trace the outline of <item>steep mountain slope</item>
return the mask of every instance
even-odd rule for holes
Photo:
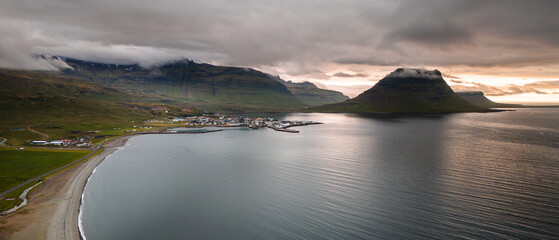
[[[145,69],[135,65],[127,65],[105,64],[62,58],[71,67],[63,71],[67,74],[105,85],[125,89],[131,89],[165,96],[186,101],[193,105],[206,109],[237,110],[244,110],[289,109],[306,105],[298,100],[285,86],[264,73],[252,69],[232,67],[215,66],[208,64],[199,64],[188,60],[184,60],[149,69]]]
[[[523,105],[515,104],[509,104],[497,103],[492,101],[484,96],[484,93],[480,91],[466,91],[462,92],[456,92],[456,94],[463,98],[465,100],[477,106],[484,108],[505,108],[516,107],[520,107]]]
[[[414,69],[398,68],[378,82],[376,85],[354,98],[337,104],[331,104],[309,109],[313,111],[334,112],[383,112],[406,113],[432,113],[455,112],[482,111],[483,108],[475,106],[459,97],[446,83],[438,70],[430,71],[422,69]]]
[[[132,126],[134,121],[153,119],[152,106],[161,106],[161,101],[166,99],[159,96],[135,92],[123,91],[93,83],[87,82],[77,78],[65,76],[55,72],[49,72],[0,69],[0,129],[0,136],[6,136],[13,135],[12,128],[25,129],[29,126],[53,137],[60,136],[67,136],[71,132],[81,135],[86,132],[102,129],[111,129],[115,127]]]
[[[308,82],[297,83],[289,81],[285,81],[277,77],[277,80],[284,84],[293,95],[301,101],[306,104],[310,106],[316,106],[326,104],[337,103],[350,99],[348,97],[339,92],[331,90],[322,89],[318,88],[314,83]]]

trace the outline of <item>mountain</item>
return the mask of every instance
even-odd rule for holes
[[[456,92],[456,94],[463,98],[465,100],[477,106],[484,108],[509,108],[520,107],[523,105],[515,104],[509,104],[497,103],[492,101],[484,96],[484,93],[480,91],[464,91],[462,92]]]
[[[486,109],[474,105],[466,101],[456,94],[447,84],[438,70],[431,71],[420,69],[399,68],[389,74],[372,87],[353,99],[347,100],[341,103],[324,105],[319,107],[308,108],[310,111],[329,112],[359,112],[363,113],[372,112],[401,113],[437,113],[460,112],[483,111]]]
[[[297,98],[304,103],[310,106],[315,106],[334,103],[338,103],[350,99],[348,97],[339,92],[331,90],[321,89],[314,84],[310,82],[306,81],[301,83],[297,83],[289,81],[285,81],[278,77],[276,79],[286,86],[291,93]]]
[[[116,89],[90,82],[74,77],[66,76],[58,72],[15,70],[0,69],[0,130],[0,135],[12,141],[19,138],[31,139],[38,136],[29,135],[26,131],[16,132],[11,129],[25,129],[29,126],[34,129],[44,132],[53,138],[59,137],[91,135],[91,131],[131,126],[136,122],[151,119],[163,112],[155,110],[163,108],[178,114],[190,112],[197,112],[197,110],[170,105],[160,103],[170,99],[161,96],[128,90]]]
[[[66,75],[77,77],[107,86],[123,89],[137,90],[143,92],[161,95],[186,102],[191,105],[203,109],[213,111],[239,111],[286,110],[307,106],[292,94],[285,85],[277,81],[269,75],[249,68],[215,66],[208,64],[201,64],[188,60],[183,60],[148,69],[143,68],[137,65],[126,65],[95,63],[73,59],[57,57],[64,60],[69,67],[63,70]]]

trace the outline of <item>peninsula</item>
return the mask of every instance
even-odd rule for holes
[[[440,113],[463,112],[476,112],[487,111],[487,109],[482,107],[476,106],[463,99],[454,92],[442,77],[442,73],[437,70],[432,70],[405,68],[399,68],[386,76],[371,88],[356,97],[340,103],[328,104],[316,107],[309,107],[306,111],[319,112],[345,112],[368,113]]]

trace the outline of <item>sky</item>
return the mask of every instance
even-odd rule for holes
[[[101,62],[125,64],[136,63],[148,68],[183,58],[213,64],[254,68],[295,82],[310,81],[321,87],[340,91],[352,97],[371,87],[386,75],[399,67],[408,67],[440,70],[448,84],[456,91],[481,90],[491,99],[503,102],[530,103],[559,103],[559,2],[535,0],[526,1],[458,0],[338,0],[281,0],[206,0],[202,1],[176,0],[148,1],[144,0],[0,0],[0,68],[54,70],[53,66],[33,56],[44,54],[56,55]]]

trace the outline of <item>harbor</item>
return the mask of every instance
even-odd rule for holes
[[[280,132],[295,133],[299,133],[300,131],[289,128],[293,127],[320,124],[320,122],[291,120],[277,120],[273,118],[260,118],[262,117],[251,118],[239,115],[215,114],[205,114],[200,116],[176,118],[171,121],[176,122],[183,123],[183,127],[173,128],[157,131],[147,131],[137,133],[139,134],[190,134],[207,133],[221,131],[227,128],[248,128],[252,130],[263,128],[269,128]]]

